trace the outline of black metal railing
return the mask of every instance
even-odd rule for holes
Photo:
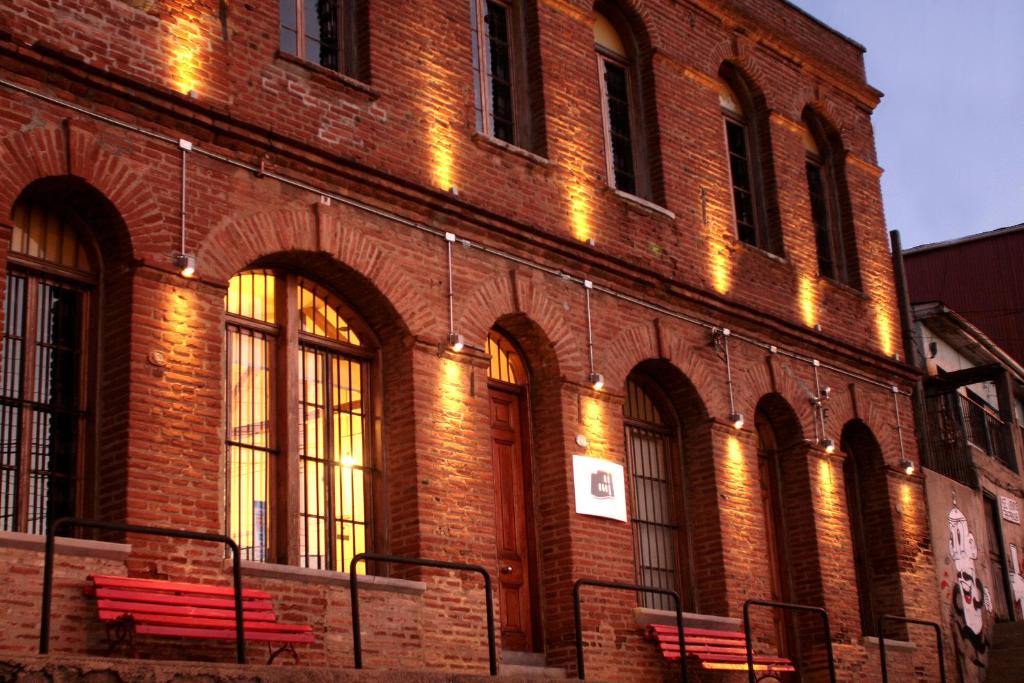
[[[363,669],[359,603],[358,598],[358,580],[356,570],[358,563],[364,561],[399,564],[478,573],[483,576],[485,593],[489,664],[490,676],[497,676],[497,667],[495,633],[493,610],[492,584],[490,575],[483,566],[454,562],[370,553],[359,553],[352,558],[349,568],[349,578],[351,597],[354,660],[356,669]]]
[[[1016,469],[1011,438],[1006,425],[991,409],[966,396],[958,394],[966,438],[969,443],[987,454],[999,460],[1011,468]]]
[[[50,618],[52,598],[55,540],[58,531],[63,528],[86,528],[106,530],[222,543],[231,549],[233,561],[234,605],[236,628],[236,650],[238,663],[242,664],[246,663],[244,631],[240,554],[239,548],[235,541],[228,536],[191,531],[125,524],[86,519],[65,517],[53,521],[47,530],[44,559],[43,589],[40,619],[39,653],[43,656],[49,652]]]
[[[748,599],[743,605],[743,617],[748,674],[749,683],[756,683],[755,675],[751,625],[749,617],[750,606],[761,606],[796,612],[809,612],[819,614],[822,618],[829,671],[829,679],[831,683],[836,683],[836,675],[829,619],[827,611],[820,607],[794,604],[768,600]]]
[[[878,631],[882,679],[882,683],[888,683],[888,676],[885,641],[886,642],[884,627],[887,621],[891,621],[928,626],[934,629],[936,634],[936,645],[938,657],[940,677],[940,683],[946,683],[946,678],[941,627],[937,622],[908,618],[886,614],[879,617],[878,622]]]
[[[928,425],[928,447],[925,452],[927,459],[924,464],[935,471],[970,487],[976,487],[978,481],[969,446],[960,403],[956,392],[927,396],[926,403],[926,418]]]
[[[579,680],[585,680],[584,652],[582,629],[580,591],[583,586],[592,586],[639,593],[649,593],[670,596],[674,600],[680,652],[680,679],[683,683],[687,683],[685,640],[681,601],[677,592],[670,590],[637,585],[582,578],[575,582],[573,589],[576,653],[577,657],[577,676]]]

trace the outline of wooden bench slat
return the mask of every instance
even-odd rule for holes
[[[229,640],[235,640],[236,632],[232,629],[214,629],[138,624],[135,628],[137,634],[206,639]],[[246,632],[246,640],[267,642],[298,643],[311,643],[316,641],[312,633],[276,633]]]
[[[684,628],[685,646],[685,655],[697,660],[704,669],[748,670],[745,633],[737,631],[717,631],[709,629],[696,629]],[[657,624],[648,625],[647,636],[656,641],[663,658],[672,661],[678,661],[681,655],[678,629],[673,626]],[[754,664],[753,668],[757,671],[786,672],[797,671],[792,661],[785,657],[755,654],[753,658]]]
[[[100,610],[121,613],[141,613],[204,617],[211,618],[234,618],[234,610],[161,604],[157,603],[143,603],[127,601],[102,600],[97,600],[97,605]],[[247,620],[276,621],[276,616],[272,611],[266,610],[265,611],[243,612],[243,618]]]
[[[201,584],[194,584],[154,579],[149,579],[102,575],[93,575],[88,578],[98,587],[137,589],[143,589],[155,591],[174,591],[189,594],[201,595],[234,596],[234,591],[233,587]],[[242,594],[244,598],[266,600],[272,599],[271,595],[265,591],[254,589],[243,588]]]
[[[136,590],[131,590],[104,588],[95,589],[95,596],[99,599],[109,599],[132,602],[229,609],[233,610],[235,606],[233,599],[216,598],[165,593],[154,593]],[[272,603],[268,600],[257,600],[247,599],[242,601],[243,610],[250,611],[266,611],[274,609]]]
[[[131,615],[136,624],[145,624],[207,628],[234,629],[235,623],[234,619],[156,614],[136,614]],[[293,633],[305,633],[312,632],[312,627],[304,624],[285,624],[274,621],[253,621],[245,620],[243,624],[246,631]],[[100,612],[100,618],[115,620],[121,615],[114,612]]]

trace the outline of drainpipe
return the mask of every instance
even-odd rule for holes
[[[892,250],[893,269],[900,315],[905,358],[908,363],[919,369],[922,373],[915,382],[912,398],[915,427],[918,437],[918,449],[923,466],[931,466],[932,460],[926,418],[927,410],[922,376],[926,373],[925,361],[914,341],[914,323],[906,279],[900,235],[898,230],[891,230],[890,234]]]

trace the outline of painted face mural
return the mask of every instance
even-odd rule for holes
[[[967,518],[955,504],[948,513],[948,545],[949,555],[956,569],[956,575],[952,593],[953,610],[954,618],[961,636],[974,649],[973,653],[961,651],[961,656],[966,655],[972,663],[979,667],[985,667],[983,659],[989,645],[988,637],[984,632],[984,611],[991,610],[991,600],[986,589],[978,575],[975,561],[978,553],[975,537],[970,531]]]

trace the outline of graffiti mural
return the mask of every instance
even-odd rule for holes
[[[1019,609],[1018,615],[1024,617],[1024,575],[1024,566],[1018,556],[1018,549],[1016,545],[1010,544],[1010,556],[1011,584],[1013,595],[1013,601]]]
[[[948,530],[948,556],[952,564],[943,575],[942,588],[951,601],[953,626],[956,635],[957,651],[961,673],[966,680],[983,679],[990,639],[988,624],[992,620],[984,618],[987,611],[991,616],[992,606],[990,594],[979,575],[976,563],[978,552],[976,540],[969,527],[968,519],[958,507],[955,501],[947,516]]]

